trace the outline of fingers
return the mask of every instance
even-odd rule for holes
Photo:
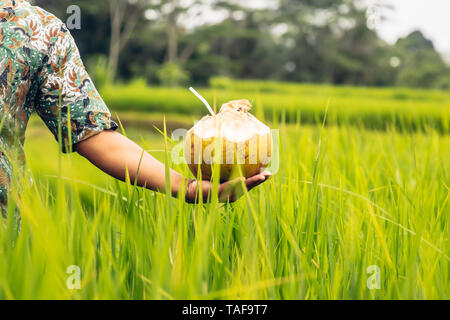
[[[191,204],[196,203],[197,193],[197,182],[194,180],[190,180],[187,185],[185,199],[186,202]]]
[[[226,201],[233,202],[237,201],[245,192],[242,181],[243,182],[248,192],[249,191],[270,179],[271,175],[268,171],[262,173],[246,179],[242,178],[238,178],[221,185],[222,189],[221,195],[220,197],[221,201],[226,202]]]
[[[200,192],[199,188],[200,186],[199,182],[195,180],[191,180],[188,184],[186,192],[186,196],[185,199],[187,203],[199,203],[200,199]],[[202,190],[201,189],[203,201],[206,201],[208,198],[210,190],[211,192],[212,187],[211,183],[208,181],[204,180],[201,182],[201,186]]]
[[[245,184],[246,182],[246,186],[249,191],[258,186],[264,182],[270,179],[271,175],[269,172],[263,172],[263,173],[256,175],[247,179],[246,178]]]
[[[260,173],[262,174],[260,175],[264,175],[266,178],[266,180],[270,179],[270,178],[272,175],[272,173],[268,171],[264,171]]]
[[[219,185],[218,193],[219,191],[219,201],[224,203],[229,202],[234,202],[244,195],[245,191],[249,191],[253,189],[271,178],[271,173],[266,171],[246,179],[241,177]],[[198,189],[199,185],[196,181],[192,181],[188,185],[186,196],[186,201],[189,203],[197,203],[199,200]],[[208,181],[202,181],[202,188],[203,200],[206,201],[212,189],[212,184]]]
[[[219,187],[219,200],[222,202],[235,202],[237,199],[241,197],[244,192],[242,186],[242,182],[246,182],[244,178],[239,178],[232,180],[222,184]]]

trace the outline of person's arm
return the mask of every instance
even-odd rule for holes
[[[152,190],[160,192],[165,192],[165,165],[154,158],[135,143],[119,133],[110,130],[106,130],[94,136],[82,141],[75,145],[75,150],[104,172],[122,181],[126,180],[126,175],[127,169],[132,183],[137,179],[137,185]],[[197,181],[189,181],[174,170],[170,170],[170,175],[171,191],[173,196],[177,197],[184,184],[187,188],[185,199],[188,203],[193,203],[197,201],[198,185]],[[221,202],[235,201],[243,194],[241,178],[219,185],[219,198]],[[252,189],[267,180],[270,176],[269,172],[265,172],[244,180],[245,184],[248,190]],[[203,197],[206,200],[212,189],[212,184],[208,181],[201,181]]]
[[[35,110],[62,146],[62,152],[76,151],[102,170],[114,177],[125,181],[127,168],[132,182],[138,177],[137,185],[161,192],[165,191],[165,166],[147,153],[143,153],[141,164],[142,148],[123,136],[112,131],[119,127],[111,119],[109,110],[96,89],[83,65],[79,52],[74,40],[69,31],[59,19],[53,19],[46,27],[46,33],[50,34],[58,30],[56,37],[52,38],[48,45],[47,56],[42,61],[42,65],[37,75],[38,90],[35,99]],[[175,171],[171,171],[171,192],[176,197],[184,183],[187,187],[186,202],[196,202],[197,181],[188,181]],[[220,185],[219,194],[221,201],[233,201],[237,199],[242,191],[242,180],[236,180]],[[270,175],[262,174],[246,180],[245,184],[249,190],[266,180]],[[210,181],[202,181],[202,190],[205,200],[212,188]],[[140,166],[138,175],[139,162]]]

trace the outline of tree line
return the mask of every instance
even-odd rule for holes
[[[324,83],[375,86],[403,86],[450,89],[450,67],[420,31],[416,31],[392,45],[388,44],[379,37],[373,27],[367,7],[354,0],[272,0],[258,1],[266,5],[253,6],[245,5],[245,1],[199,0],[58,0],[35,0],[34,3],[55,14],[63,20],[67,17],[66,7],[75,4],[81,8],[81,29],[72,31],[90,71],[100,83],[111,81],[127,81],[134,78],[144,78],[148,83],[169,86],[183,85],[189,83],[206,85],[211,77],[220,76],[243,79],[266,79],[299,82]]]

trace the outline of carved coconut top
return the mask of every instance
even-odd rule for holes
[[[242,99],[244,100],[236,100],[223,104],[220,110],[220,113],[225,112],[242,112],[247,113],[252,107],[251,103],[246,99]]]
[[[194,134],[204,139],[210,139],[218,136],[223,137],[229,141],[236,142],[246,141],[257,135],[265,135],[270,134],[270,128],[265,125],[250,113],[249,112],[252,106],[248,100],[236,100],[223,104],[219,112],[214,116],[204,116],[192,129]]]

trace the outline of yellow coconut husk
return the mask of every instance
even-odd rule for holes
[[[213,116],[205,116],[187,133],[184,152],[186,161],[193,174],[197,177],[200,166],[203,179],[211,179],[217,149],[222,152],[218,155],[221,181],[226,181],[241,174],[247,178],[256,175],[269,164],[272,154],[273,143],[270,129],[250,113],[251,103],[247,100],[235,100],[227,103],[222,106],[219,113]]]

